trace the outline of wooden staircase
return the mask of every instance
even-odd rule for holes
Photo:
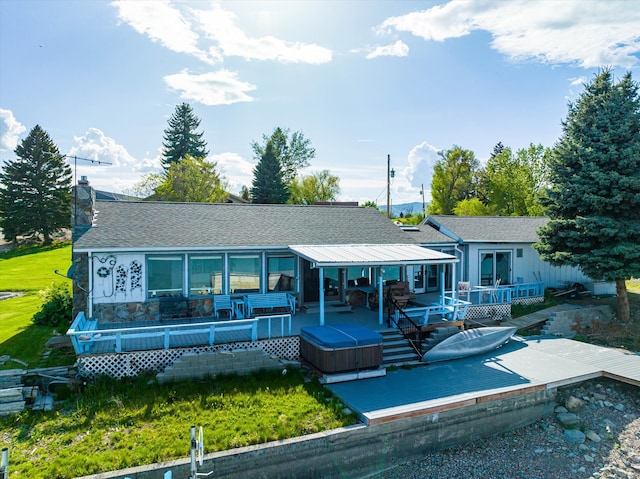
[[[455,326],[436,327],[433,332],[431,332],[430,336],[422,341],[422,353],[424,354],[438,344],[451,336],[460,332],[459,328]]]
[[[421,358],[413,348],[408,340],[404,338],[401,332],[396,329],[389,329],[378,331],[383,337],[383,360],[382,367],[399,366],[411,366],[422,365]]]

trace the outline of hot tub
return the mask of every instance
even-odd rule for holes
[[[300,356],[324,373],[330,373],[352,371],[363,369],[377,368],[382,364],[383,348],[383,339],[381,335],[372,330],[356,324],[344,324],[333,326],[301,327],[300,340]]]

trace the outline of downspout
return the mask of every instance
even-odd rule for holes
[[[464,251],[459,249],[457,243],[454,247],[454,251],[460,254],[460,281],[465,281],[465,274],[464,255]],[[455,298],[457,301],[458,297],[458,289],[459,288],[455,287],[455,281],[452,285],[452,289],[454,289],[455,293]],[[454,265],[454,272],[455,270],[455,263]],[[455,279],[455,275],[454,273],[454,277]]]
[[[383,269],[379,268],[378,289],[379,301],[378,299],[379,307],[379,325],[382,326],[384,322],[383,315],[384,300],[383,297],[383,277],[382,270]]]
[[[92,253],[88,251],[87,257],[88,255],[88,263],[87,267],[88,271],[88,290],[87,299],[88,303],[87,308],[88,312],[88,316],[90,319],[93,315],[93,293],[94,295],[93,288],[93,264]]]

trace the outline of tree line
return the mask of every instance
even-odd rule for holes
[[[624,279],[640,276],[640,98],[637,85],[629,72],[616,82],[610,69],[604,69],[589,83],[577,101],[569,104],[568,114],[562,125],[562,135],[553,149],[535,145],[515,151],[499,142],[483,168],[472,152],[455,145],[442,153],[434,168],[428,214],[548,216],[549,222],[539,233],[540,241],[534,246],[542,258],[557,266],[566,265],[576,266],[594,280],[616,281],[620,318],[624,321],[630,317]],[[54,232],[70,226],[71,170],[46,131],[37,124],[16,149],[17,160],[7,161],[0,175],[0,225],[6,238],[16,241],[19,236],[40,234],[48,244]],[[339,191],[339,179],[326,170],[307,176],[299,175],[315,156],[315,150],[301,132],[278,127],[251,144],[256,162],[250,187],[243,187],[241,197],[255,203],[286,203],[311,204],[317,201],[334,201]],[[164,133],[163,150],[163,172],[143,178],[137,187],[149,200],[219,202],[229,198],[226,181],[218,172],[216,163],[207,160],[207,145],[198,129],[200,122],[189,105],[184,103],[177,106]]]
[[[217,163],[207,159],[209,153],[203,132],[198,130],[201,121],[188,103],[183,103],[177,106],[164,133],[162,160],[163,172],[146,175],[133,190],[150,200],[194,202],[225,202],[229,196],[227,180],[217,171]],[[251,146],[256,162],[251,187],[243,186],[240,193],[242,199],[255,203],[312,204],[319,201],[335,201],[340,191],[339,178],[325,170],[309,175],[301,175],[301,170],[309,166],[316,153],[309,140],[301,131],[291,132],[288,128],[276,127],[270,135],[264,134],[261,143],[252,140]]]

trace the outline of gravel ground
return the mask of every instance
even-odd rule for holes
[[[640,389],[610,380],[597,380],[560,390],[558,394],[556,413],[529,426],[497,436],[427,455],[420,460],[404,464],[371,477],[378,479],[467,479],[471,478],[494,479],[607,479],[611,478],[620,479],[640,478]],[[562,424],[560,417],[568,424],[575,421],[575,426]]]

